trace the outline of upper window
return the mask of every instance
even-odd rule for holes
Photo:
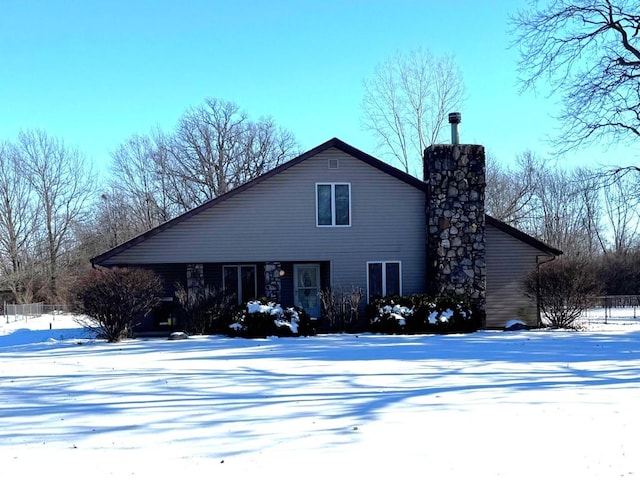
[[[346,183],[316,183],[317,217],[317,226],[351,226],[351,220],[350,184]]]
[[[369,301],[374,298],[383,297],[391,295],[402,295],[401,268],[400,262],[395,261],[393,262],[367,262],[368,269],[367,273],[368,281],[368,295]]]

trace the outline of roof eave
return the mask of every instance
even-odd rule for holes
[[[310,150],[250,181],[237,187],[222,195],[206,202],[158,226],[146,231],[119,245],[89,260],[94,265],[99,265],[116,255],[154,236],[170,227],[222,202],[241,192],[298,164],[305,160],[330,148],[336,148],[415,187],[426,191],[426,185],[418,179],[397,169],[354,147],[335,137]]]
[[[485,215],[485,222],[510,235],[551,256],[559,256],[564,253],[560,250],[555,248],[513,227],[489,215]]]

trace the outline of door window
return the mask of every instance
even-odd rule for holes
[[[320,268],[319,264],[296,264],[294,267],[294,304],[299,307],[304,309],[311,317],[320,317],[320,301],[319,297],[320,289]]]

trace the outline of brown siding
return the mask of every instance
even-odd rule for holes
[[[536,256],[544,256],[543,252],[487,223],[486,230],[486,261],[487,265],[486,322],[487,328],[503,328],[506,322],[512,319],[518,319],[526,322],[531,326],[535,326],[537,322],[537,312],[535,300],[530,299],[524,294],[523,283],[524,277],[536,269]]]

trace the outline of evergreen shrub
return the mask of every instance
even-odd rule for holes
[[[265,338],[271,336],[285,337],[298,336],[308,336],[315,335],[315,331],[311,325],[310,317],[303,309],[296,307],[283,308],[278,304],[264,299],[248,302],[245,307],[236,314],[234,322],[229,325],[229,335],[250,338]]]
[[[367,307],[367,311],[371,331],[375,333],[396,334],[451,333],[473,332],[480,328],[481,324],[479,314],[472,309],[464,299],[456,298],[434,298],[427,295],[418,294],[409,296],[391,296],[374,299]]]

